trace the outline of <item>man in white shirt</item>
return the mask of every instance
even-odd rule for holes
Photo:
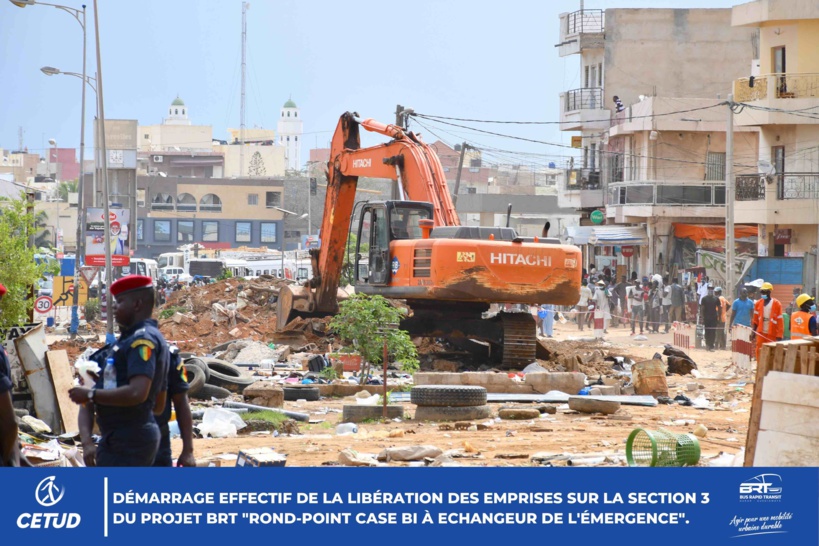
[[[592,297],[592,292],[588,285],[588,280],[582,280],[582,285],[580,289],[580,297],[576,306],[577,310],[577,317],[576,317],[579,330],[583,332],[585,322],[587,318],[588,305],[589,301]]]
[[[594,295],[595,308],[594,313],[594,332],[595,338],[602,339],[607,330],[608,322],[611,317],[609,306],[609,298],[607,294],[606,284],[603,280],[597,281],[597,288]]]

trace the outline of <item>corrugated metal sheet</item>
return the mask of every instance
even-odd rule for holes
[[[569,226],[563,229],[562,238],[568,243],[577,245],[590,244],[602,246],[607,245],[624,245],[643,246],[648,244],[648,239],[646,231],[644,227],[636,226],[603,225],[601,226]]]

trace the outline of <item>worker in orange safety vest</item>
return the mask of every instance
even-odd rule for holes
[[[758,362],[761,345],[767,343],[781,341],[784,334],[784,325],[782,307],[780,302],[772,296],[773,285],[770,282],[764,282],[760,290],[761,298],[754,303],[754,312],[752,320],[752,331],[751,339],[756,339],[756,357]]]
[[[803,293],[796,298],[796,303],[799,310],[795,312],[791,315],[791,339],[797,339],[817,335],[817,325],[816,318],[811,310],[815,303],[813,298],[809,295]]]

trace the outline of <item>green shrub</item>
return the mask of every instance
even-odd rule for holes
[[[100,299],[88,299],[85,304],[84,308],[84,312],[86,321],[91,321],[96,320],[97,317],[100,316]]]

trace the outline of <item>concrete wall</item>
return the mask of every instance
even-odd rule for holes
[[[611,109],[611,96],[618,95],[626,105],[638,102],[640,94],[652,95],[655,89],[658,96],[711,98],[729,93],[732,80],[748,75],[753,56],[752,39],[757,30],[751,28],[731,27],[731,9],[608,9],[605,14],[606,28],[604,79],[606,96],[604,102]]]
[[[158,153],[164,151],[174,151],[176,147],[182,150],[192,150],[211,151],[213,135],[211,125],[171,125],[162,124],[156,125],[138,126],[137,131],[138,151]]]
[[[252,157],[257,151],[260,154],[264,165],[265,173],[263,176],[270,177],[281,177],[285,176],[287,166],[285,156],[285,148],[278,146],[273,146],[245,145],[244,162],[244,176],[248,176]],[[236,145],[219,145],[212,148],[214,152],[218,152],[224,154],[225,159],[223,176],[227,178],[240,176],[239,164],[241,152],[240,146]]]

